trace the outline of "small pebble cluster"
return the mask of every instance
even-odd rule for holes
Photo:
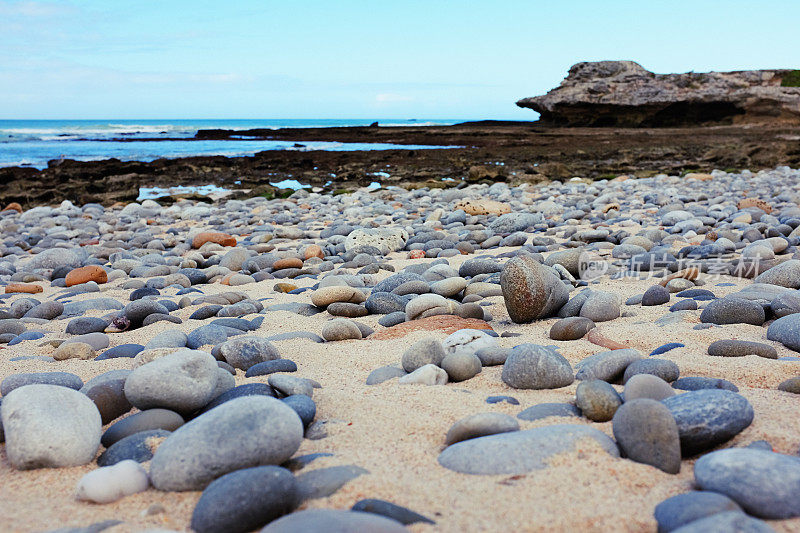
[[[537,185],[462,185],[449,189],[381,189],[331,196],[301,190],[284,200],[256,198],[207,204],[184,200],[166,208],[154,201],[112,206],[7,207],[0,215],[0,435],[3,475],[34,476],[41,469],[62,469],[74,485],[74,505],[123,503],[146,494],[185,493],[192,507],[191,517],[167,527],[202,532],[353,531],[456,530],[462,527],[446,510],[448,497],[420,501],[375,480],[376,463],[362,464],[347,442],[354,413],[384,408],[380,393],[395,397],[394,418],[402,425],[421,399],[447,399],[430,423],[437,428],[438,447],[420,446],[428,476],[470,480],[493,475],[508,485],[558,465],[559,457],[595,465],[593,476],[604,477],[612,464],[648,471],[664,484],[673,477],[685,481],[627,518],[623,509],[613,513],[618,531],[772,531],[767,521],[800,528],[800,434],[797,422],[784,429],[769,406],[800,399],[800,171],[782,167],[769,171],[556,182]],[[138,516],[83,525],[95,532],[124,522],[132,527],[156,527],[158,515],[172,516],[169,508],[154,503]],[[447,411],[456,396],[481,397],[482,407],[461,418]],[[368,445],[376,450],[394,443],[375,438]],[[576,520],[574,530],[593,528]]]

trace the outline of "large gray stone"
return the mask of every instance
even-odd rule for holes
[[[162,357],[135,369],[126,379],[124,388],[125,394],[131,404],[140,409],[148,409],[157,407],[164,408],[183,413],[187,413],[201,408],[213,399],[219,377],[217,361],[207,352],[184,349]]]
[[[648,399],[627,401],[615,413],[612,424],[615,439],[628,458],[636,462],[650,465],[670,474],[679,473],[681,464],[681,448],[678,427],[670,411],[659,401]]]
[[[696,462],[694,467],[695,481],[699,488],[724,494],[732,499],[750,514],[767,519],[780,519],[800,516],[800,458],[782,454],[749,448],[738,448],[716,451],[703,456]]]
[[[5,449],[9,462],[16,468],[21,470],[48,467],[66,467],[86,464],[93,460],[100,444],[101,430],[101,417],[94,403],[84,394],[69,388],[55,385],[36,384],[19,387],[3,397],[0,413],[6,441]]]
[[[266,396],[247,396],[231,400],[207,412],[179,428],[159,446],[151,462],[150,475],[153,486],[160,490],[172,491],[201,490],[218,477],[232,471],[262,465],[278,465],[290,458],[299,447],[303,437],[303,424],[293,409],[280,401]]]
[[[755,283],[760,283],[776,285],[789,288],[796,289],[800,288],[800,260],[796,259],[790,259],[769,269],[757,276],[754,280]]]
[[[349,511],[330,509],[309,509],[288,515],[272,522],[262,529],[260,533],[296,533],[301,532],[314,533],[318,532],[337,533],[407,533],[406,527],[396,521],[376,514],[353,511]]]
[[[786,316],[774,321],[767,329],[767,339],[781,343],[785,346],[795,351],[800,351],[800,313]]]
[[[731,324],[749,324],[759,326],[763,324],[765,320],[765,313],[763,307],[755,301],[732,297],[731,296],[715,300],[708,304],[701,314],[699,319],[704,323],[711,323],[720,325]]]
[[[576,379],[581,380],[599,379],[608,382],[612,382],[616,381],[622,377],[628,365],[645,357],[637,350],[633,349],[618,349],[599,353],[585,358],[576,364]]]
[[[232,366],[246,371],[255,364],[280,358],[279,352],[270,342],[263,338],[252,336],[246,336],[229,340],[219,345],[219,354]]]
[[[504,364],[501,377],[506,384],[514,388],[523,389],[545,389],[558,388],[570,385],[574,380],[572,368],[565,358],[551,348],[534,344],[523,344],[512,348]]]
[[[510,475],[524,474],[528,471],[546,468],[548,458],[556,454],[571,451],[578,441],[591,440],[612,456],[619,457],[619,451],[615,443],[601,431],[587,426],[573,425],[552,425],[528,430],[511,432],[477,438],[460,442],[446,448],[439,456],[438,461],[444,467],[464,474],[487,475],[505,474]]]
[[[726,496],[715,492],[703,491],[693,491],[677,495],[667,499],[658,504],[653,512],[658,525],[658,533],[668,533],[692,522],[714,514],[730,511],[741,511],[740,507],[732,500]]]
[[[714,447],[729,440],[749,426],[754,416],[753,408],[743,396],[731,391],[720,389],[703,389],[684,393],[663,400],[663,404],[670,410],[678,426],[680,436],[682,455],[690,456]]]

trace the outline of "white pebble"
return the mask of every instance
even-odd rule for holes
[[[113,465],[99,468],[83,476],[76,487],[76,499],[98,503],[110,503],[129,495],[144,491],[149,487],[149,479],[146,470],[138,463],[132,460],[125,460]]]

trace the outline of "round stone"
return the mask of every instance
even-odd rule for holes
[[[500,274],[500,283],[507,311],[512,321],[519,323],[526,323],[538,319],[554,315],[568,300],[568,292],[565,286],[557,276],[548,268],[543,266],[528,256],[517,256],[507,261]]]
[[[123,460],[113,465],[99,468],[83,476],[78,483],[74,496],[79,500],[102,504],[114,502],[126,496],[147,490],[149,483],[147,472],[139,463],[129,460]]]
[[[412,372],[428,364],[440,366],[445,354],[442,344],[439,340],[433,337],[429,337],[420,340],[415,343],[404,352],[401,360],[403,369],[407,372]]]
[[[715,492],[697,491],[692,491],[687,493],[676,495],[661,502],[655,507],[654,516],[658,524],[658,532],[668,533],[693,522],[714,514],[730,511],[741,511],[740,507],[732,500],[726,496]]]
[[[657,376],[645,373],[632,375],[625,383],[624,393],[624,401],[626,402],[638,399],[650,399],[660,401],[675,395],[675,390],[665,381]]]
[[[547,389],[558,388],[570,385],[574,380],[572,368],[567,360],[554,350],[548,347],[532,344],[523,344],[512,348],[502,370],[502,380],[511,387],[521,389]]]
[[[591,319],[584,317],[568,317],[560,320],[553,325],[550,330],[549,336],[552,340],[563,341],[567,341],[580,339],[590,330],[595,328],[595,324]]]
[[[248,336],[244,336],[229,340],[219,345],[219,355],[233,367],[247,371],[254,365],[268,361],[279,359],[280,355],[275,347],[268,341],[262,337]]]
[[[5,451],[9,461],[14,468],[22,470],[39,468],[76,466],[85,464],[93,460],[100,444],[102,426],[101,417],[94,403],[85,395],[72,389],[55,385],[37,384],[18,388],[5,395],[0,406],[0,416],[6,440]]]
[[[778,342],[791,349],[800,352],[800,313],[796,313],[785,316],[774,321],[767,329],[767,339]]]
[[[644,374],[650,374],[658,377],[667,382],[672,382],[679,378],[680,371],[678,365],[674,362],[670,360],[655,358],[651,358],[635,360],[628,365],[625,370],[623,376],[623,383],[625,383],[635,375]]]
[[[455,352],[445,356],[441,363],[440,367],[448,373],[449,381],[458,382],[468,380],[475,376],[481,372],[482,366],[480,359],[472,353],[460,352]]]
[[[654,285],[647,289],[642,297],[641,304],[643,306],[652,306],[661,305],[669,302],[670,298],[670,293],[668,289],[659,285]]]
[[[138,462],[145,462],[152,459],[154,451],[163,440],[170,435],[170,431],[158,429],[137,432],[121,439],[114,443],[101,454],[97,461],[99,466],[109,466],[125,460],[132,460]]]
[[[679,473],[681,464],[681,448],[678,427],[668,408],[659,401],[647,399],[637,399],[631,401],[627,401],[617,410],[612,422],[612,427],[615,439],[628,458],[636,462],[650,465],[670,474]]]
[[[303,424],[293,409],[277,399],[261,396],[248,396],[231,400],[205,413],[179,428],[158,447],[151,463],[150,474],[153,485],[159,490],[172,491],[201,490],[215,479],[229,472],[255,466],[280,464],[289,459],[299,447],[303,436]]]
[[[576,406],[582,411],[583,415],[592,420],[598,422],[603,422],[611,420],[619,406],[622,405],[622,400],[613,387],[604,381],[600,380],[590,380],[579,383],[576,389]]]

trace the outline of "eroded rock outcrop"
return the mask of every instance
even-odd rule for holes
[[[796,70],[754,70],[748,71],[669,74],[656,74],[631,61],[580,62],[571,67],[568,75],[561,84],[544,95],[518,100],[518,106],[532,109],[540,113],[542,122],[556,125],[585,126],[649,127],[690,125],[706,123],[781,122],[800,123],[800,89]]]

